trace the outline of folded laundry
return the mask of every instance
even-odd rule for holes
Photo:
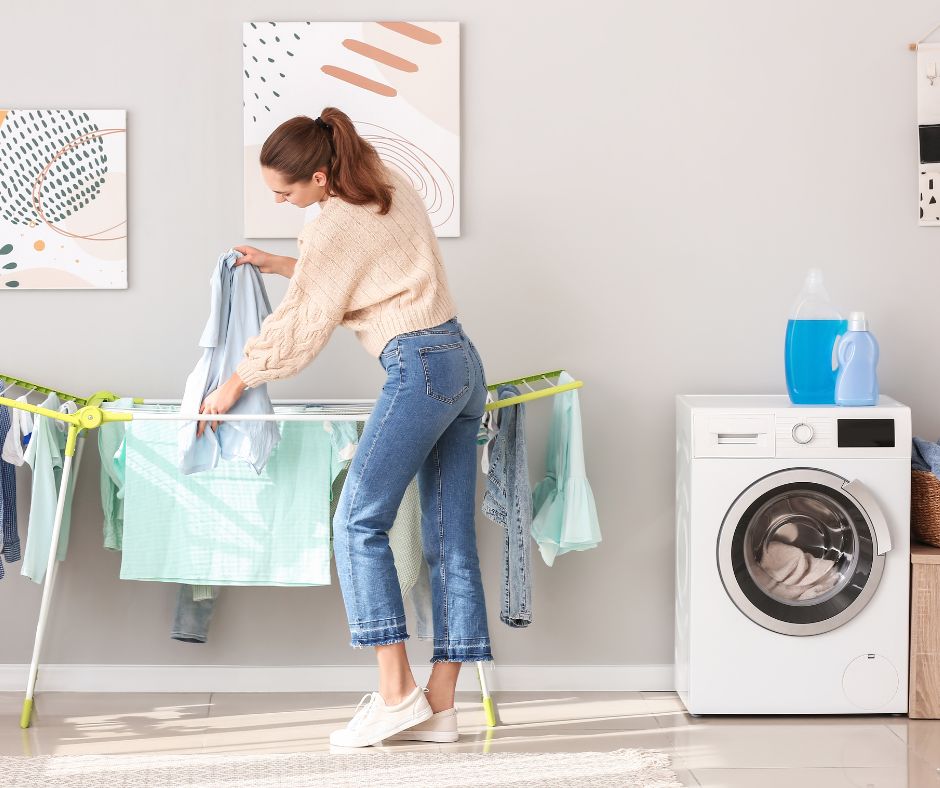
[[[940,443],[931,442],[915,437],[914,436],[912,448],[912,470],[930,471],[940,479]]]
[[[835,586],[840,576],[832,560],[816,557],[794,545],[772,540],[765,547],[759,563],[760,567],[771,582],[765,584],[765,590],[782,599],[804,601],[813,599],[825,593]]]

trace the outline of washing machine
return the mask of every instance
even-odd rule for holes
[[[903,713],[907,711],[909,614],[909,535],[911,424],[909,408],[885,396],[874,407],[793,406],[786,396],[681,396],[677,398],[675,678],[679,696],[692,714],[814,714]]]

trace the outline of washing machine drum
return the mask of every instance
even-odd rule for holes
[[[826,470],[803,468],[776,472],[754,483],[739,496],[726,515],[719,535],[718,562],[723,584],[732,600],[742,613],[764,628],[787,635],[815,635],[838,628],[859,613],[871,598],[881,578],[887,544],[878,545],[878,534],[887,542],[885,521],[873,498],[860,486]]]

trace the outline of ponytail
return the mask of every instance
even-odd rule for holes
[[[388,181],[384,166],[374,147],[359,135],[349,117],[337,108],[327,106],[316,120],[302,115],[283,122],[266,140],[260,154],[260,165],[278,171],[291,183],[310,179],[317,170],[325,173],[330,193],[352,204],[358,205],[377,204],[381,214],[387,214],[391,207],[393,187]]]

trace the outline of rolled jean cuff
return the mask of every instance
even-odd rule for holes
[[[387,645],[408,639],[407,631],[404,617],[394,617],[392,618],[360,623],[355,625],[350,624],[350,645],[355,648],[359,648],[368,646]]]
[[[171,639],[183,642],[203,644],[207,642],[207,637],[203,635],[175,631],[171,633]]]
[[[447,642],[435,641],[431,662],[469,662],[492,661],[491,647],[489,639],[476,639],[474,640],[452,640]]]

